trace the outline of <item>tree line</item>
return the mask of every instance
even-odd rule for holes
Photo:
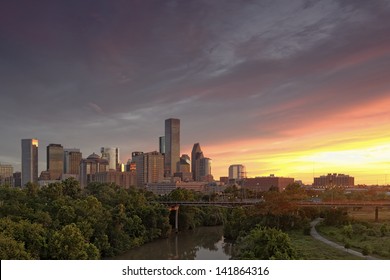
[[[179,201],[216,200],[216,194],[207,195],[179,188],[164,196],[157,196],[150,192],[134,188],[126,189],[110,184],[92,183],[82,190],[77,181],[71,178],[61,182],[42,187],[29,183],[24,188],[0,187],[0,259],[100,259],[115,256],[155,239],[168,237],[175,219],[175,214],[158,202],[162,200]],[[337,209],[298,208],[294,202],[313,197],[313,193],[306,191],[296,184],[290,184],[283,193],[273,190],[255,195],[263,198],[263,202],[255,206],[234,208],[179,206],[179,230],[187,230],[202,226],[224,225],[224,238],[235,242],[236,252],[235,257],[243,259],[294,259],[299,258],[286,232],[298,229],[309,235],[310,229],[309,222],[316,217],[323,216],[326,224],[346,225],[348,218],[346,211]],[[253,195],[246,190],[231,187],[226,189],[224,195],[239,199],[239,195],[247,197]],[[321,195],[325,197],[329,194],[325,192]]]
[[[82,190],[77,181],[71,178],[58,183],[53,183],[43,187],[28,183],[25,188],[0,187],[0,259],[95,259],[108,258],[155,239],[168,236],[171,230],[169,222],[169,210],[164,206],[155,202],[153,194],[141,190],[121,188],[112,184],[92,183]]]

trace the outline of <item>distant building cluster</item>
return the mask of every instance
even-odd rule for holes
[[[354,177],[349,176],[349,175],[333,173],[328,173],[330,174],[319,176],[321,177],[315,177],[314,180],[313,187],[353,187],[354,185]]]

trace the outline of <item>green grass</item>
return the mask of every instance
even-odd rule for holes
[[[362,258],[360,258],[337,249],[331,247],[315,239],[308,235],[304,235],[302,231],[289,231],[288,233],[292,242],[300,257],[300,259],[307,260],[358,260]]]
[[[362,252],[364,248],[368,248],[371,253],[369,254],[382,259],[390,259],[390,233],[386,233],[385,235],[381,234],[380,228],[382,225],[381,223],[365,222],[360,222],[354,221],[350,223],[354,229],[352,233],[348,235],[343,228],[343,226],[330,226],[320,225],[316,227],[318,232],[325,237],[340,244],[344,244],[348,242],[351,246],[351,249],[357,250]],[[357,224],[359,228],[356,226]]]

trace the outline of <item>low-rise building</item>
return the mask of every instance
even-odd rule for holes
[[[158,195],[166,195],[178,188],[180,188],[194,191],[199,192],[204,192],[205,190],[205,186],[209,183],[205,182],[165,182],[161,183],[155,183],[147,184],[146,186],[146,190]]]
[[[174,178],[179,178],[181,182],[182,181],[184,182],[188,182],[192,181],[193,177],[192,179],[192,173],[190,172],[177,172],[175,173],[174,174]]]
[[[242,180],[242,188],[245,188],[255,192],[268,191],[272,188],[276,188],[280,191],[282,191],[290,184],[294,183],[294,178],[282,177],[278,177],[271,174],[270,176],[264,177],[246,178]]]
[[[319,176],[321,177],[315,177],[314,180],[313,187],[353,187],[354,185],[354,177],[345,174],[329,173],[330,174]]]
[[[109,171],[102,172],[98,172],[94,174],[93,179],[94,182],[107,183],[114,183],[114,184],[124,188],[128,188],[136,186],[136,174],[134,171],[124,172],[117,171],[113,170],[109,170]]]

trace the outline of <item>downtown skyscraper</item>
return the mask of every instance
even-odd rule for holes
[[[175,172],[179,171],[180,159],[180,120],[171,118],[166,120],[165,121],[165,177],[173,176]]]
[[[191,170],[194,182],[195,181],[212,181],[213,179],[211,172],[211,167],[212,161],[210,158],[204,157],[204,155],[202,151],[199,143],[195,143],[192,150],[191,157]]]
[[[64,150],[62,145],[58,144],[51,144],[47,146],[47,171],[49,172],[50,176],[50,180],[60,180],[63,173],[64,165]]]
[[[101,150],[101,154],[102,158],[107,160],[109,163],[109,169],[113,170],[117,170],[117,169],[119,162],[119,148],[115,147],[102,147]]]
[[[145,186],[145,184],[162,182],[164,178],[164,155],[156,151],[147,153],[139,152],[132,152],[132,162],[136,164],[137,187],[141,188]]]
[[[204,156],[199,143],[195,143],[192,150],[191,157],[191,170],[194,182],[195,181],[200,181],[200,160],[205,157]]]
[[[79,149],[74,148],[72,149],[66,148],[68,149],[64,149],[64,174],[80,175],[80,165],[82,158],[82,154]]]
[[[21,139],[21,145],[22,167],[21,182],[22,186],[29,182],[38,183],[38,139]]]

